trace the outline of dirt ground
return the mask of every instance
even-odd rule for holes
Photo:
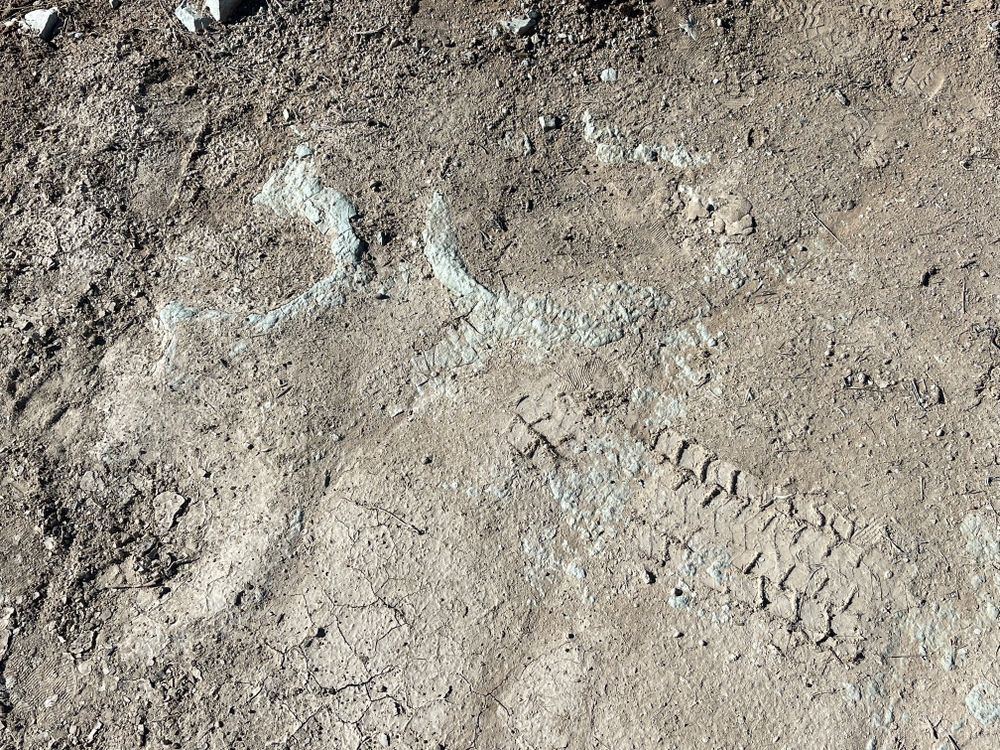
[[[17,26],[31,5],[8,3],[0,52],[0,748],[411,748],[828,748],[970,750],[1000,747],[1000,270],[998,260],[1000,17],[994,0],[904,2],[545,0],[531,6],[493,0],[273,0],[245,3],[233,22],[190,34],[167,1],[61,4],[61,27],[48,43]]]

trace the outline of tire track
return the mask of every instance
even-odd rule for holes
[[[660,463],[653,475],[668,490],[666,523],[659,524],[668,537],[667,551],[671,560],[683,556],[685,551],[704,546],[723,547],[732,555],[719,593],[727,594],[753,611],[764,610],[782,620],[789,630],[801,630],[817,645],[832,639],[856,639],[871,636],[871,626],[897,610],[913,605],[913,595],[898,562],[879,546],[878,530],[871,527],[859,533],[853,520],[843,514],[812,508],[808,516],[795,495],[784,494],[768,486],[761,478],[720,457],[693,440],[670,430],[659,434],[652,450]]]
[[[630,511],[634,533],[631,553],[648,565],[676,564],[685,571],[674,598],[681,607],[692,595],[721,611],[735,605],[747,616],[761,611],[781,622],[788,631],[801,631],[813,644],[831,646],[843,660],[858,658],[866,641],[881,639],[885,622],[895,613],[920,605],[906,553],[891,540],[884,525],[872,524],[862,529],[850,516],[826,506],[814,506],[807,498],[769,486],[762,478],[678,432],[665,429],[650,442],[639,473],[622,480],[644,482],[647,489],[633,493]],[[551,474],[561,465],[578,461],[579,448],[590,431],[631,437],[628,428],[594,422],[594,408],[578,403],[571,395],[548,388],[518,401],[508,438],[510,445],[544,474]],[[716,558],[707,575],[701,575],[707,556]]]

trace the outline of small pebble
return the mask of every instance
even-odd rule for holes
[[[540,126],[543,132],[547,132],[561,128],[561,121],[558,117],[550,115],[544,115],[539,118]]]
[[[541,15],[538,11],[533,9],[528,12],[525,17],[513,18],[501,23],[502,28],[512,35],[524,37],[531,36],[536,28],[541,17]]]

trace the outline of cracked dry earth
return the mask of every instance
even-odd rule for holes
[[[533,5],[445,0],[247,3],[234,22],[189,35],[164,4],[67,3],[61,29],[49,44],[12,29],[0,36],[0,367],[0,748],[921,748],[965,750],[1000,747],[1000,480],[997,192],[998,19],[992,0],[904,2],[552,0]],[[521,16],[534,26],[522,37],[500,24]]]

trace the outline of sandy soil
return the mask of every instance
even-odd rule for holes
[[[48,43],[16,26],[30,6],[8,4],[0,49],[0,747],[7,748],[912,748],[971,750],[1000,746],[1000,461],[1000,333],[997,205],[1000,16],[993,0],[923,2],[548,0],[535,5],[449,0],[248,1],[232,23],[189,34],[165,2],[65,3],[60,28]]]

